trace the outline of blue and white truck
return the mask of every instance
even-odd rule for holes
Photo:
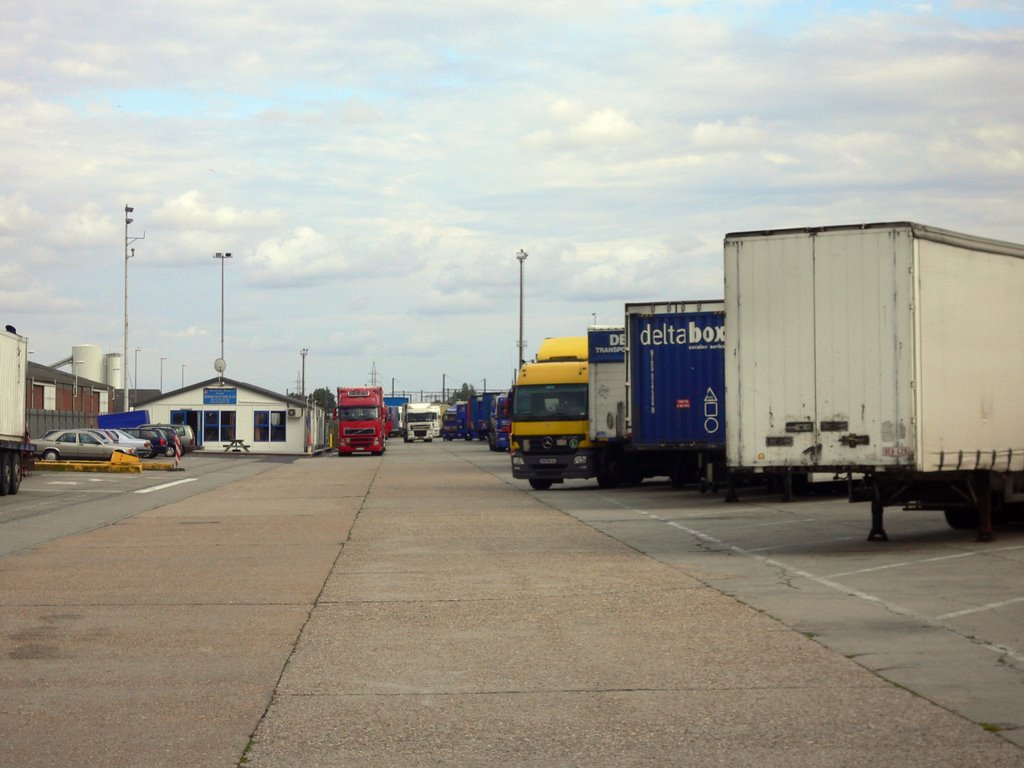
[[[724,479],[726,440],[725,411],[725,309],[723,300],[629,303],[625,306],[626,328],[626,420],[634,462],[667,472],[676,484],[700,483],[701,491],[716,487]]]
[[[636,483],[647,477],[668,476],[678,485],[699,483],[702,490],[716,487],[723,471],[725,451],[724,409],[723,301],[706,301],[626,303],[625,326],[593,326],[588,329],[589,382],[588,391],[589,436],[595,447],[596,478],[602,487],[614,487],[623,482]]]

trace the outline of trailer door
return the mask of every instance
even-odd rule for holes
[[[910,228],[882,227],[875,229],[832,230],[813,234],[815,361],[814,433],[818,452],[817,463],[826,466],[894,464],[912,454],[911,420],[912,406],[913,337],[912,314],[912,235]]]
[[[727,454],[731,466],[756,467],[803,465],[815,462],[815,369],[813,243],[807,232],[795,232],[784,235],[743,237],[725,242],[725,330],[726,358],[725,362]]]

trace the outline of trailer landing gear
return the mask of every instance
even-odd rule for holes
[[[868,536],[868,541],[888,541],[888,536],[884,529],[883,524],[884,507],[882,501],[876,494],[871,503],[871,516],[872,520],[871,529]]]

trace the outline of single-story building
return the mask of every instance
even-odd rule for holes
[[[249,384],[221,377],[216,377],[177,390],[150,396],[140,396],[136,404],[137,410],[146,410],[152,423],[185,424],[191,426],[196,436],[197,445],[207,451],[221,451],[233,448],[254,453],[289,454],[315,453],[327,447],[329,427],[324,409],[316,402],[291,395],[283,395]]]

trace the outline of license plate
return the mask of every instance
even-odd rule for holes
[[[557,464],[557,458],[541,458],[539,461],[540,464]]]

